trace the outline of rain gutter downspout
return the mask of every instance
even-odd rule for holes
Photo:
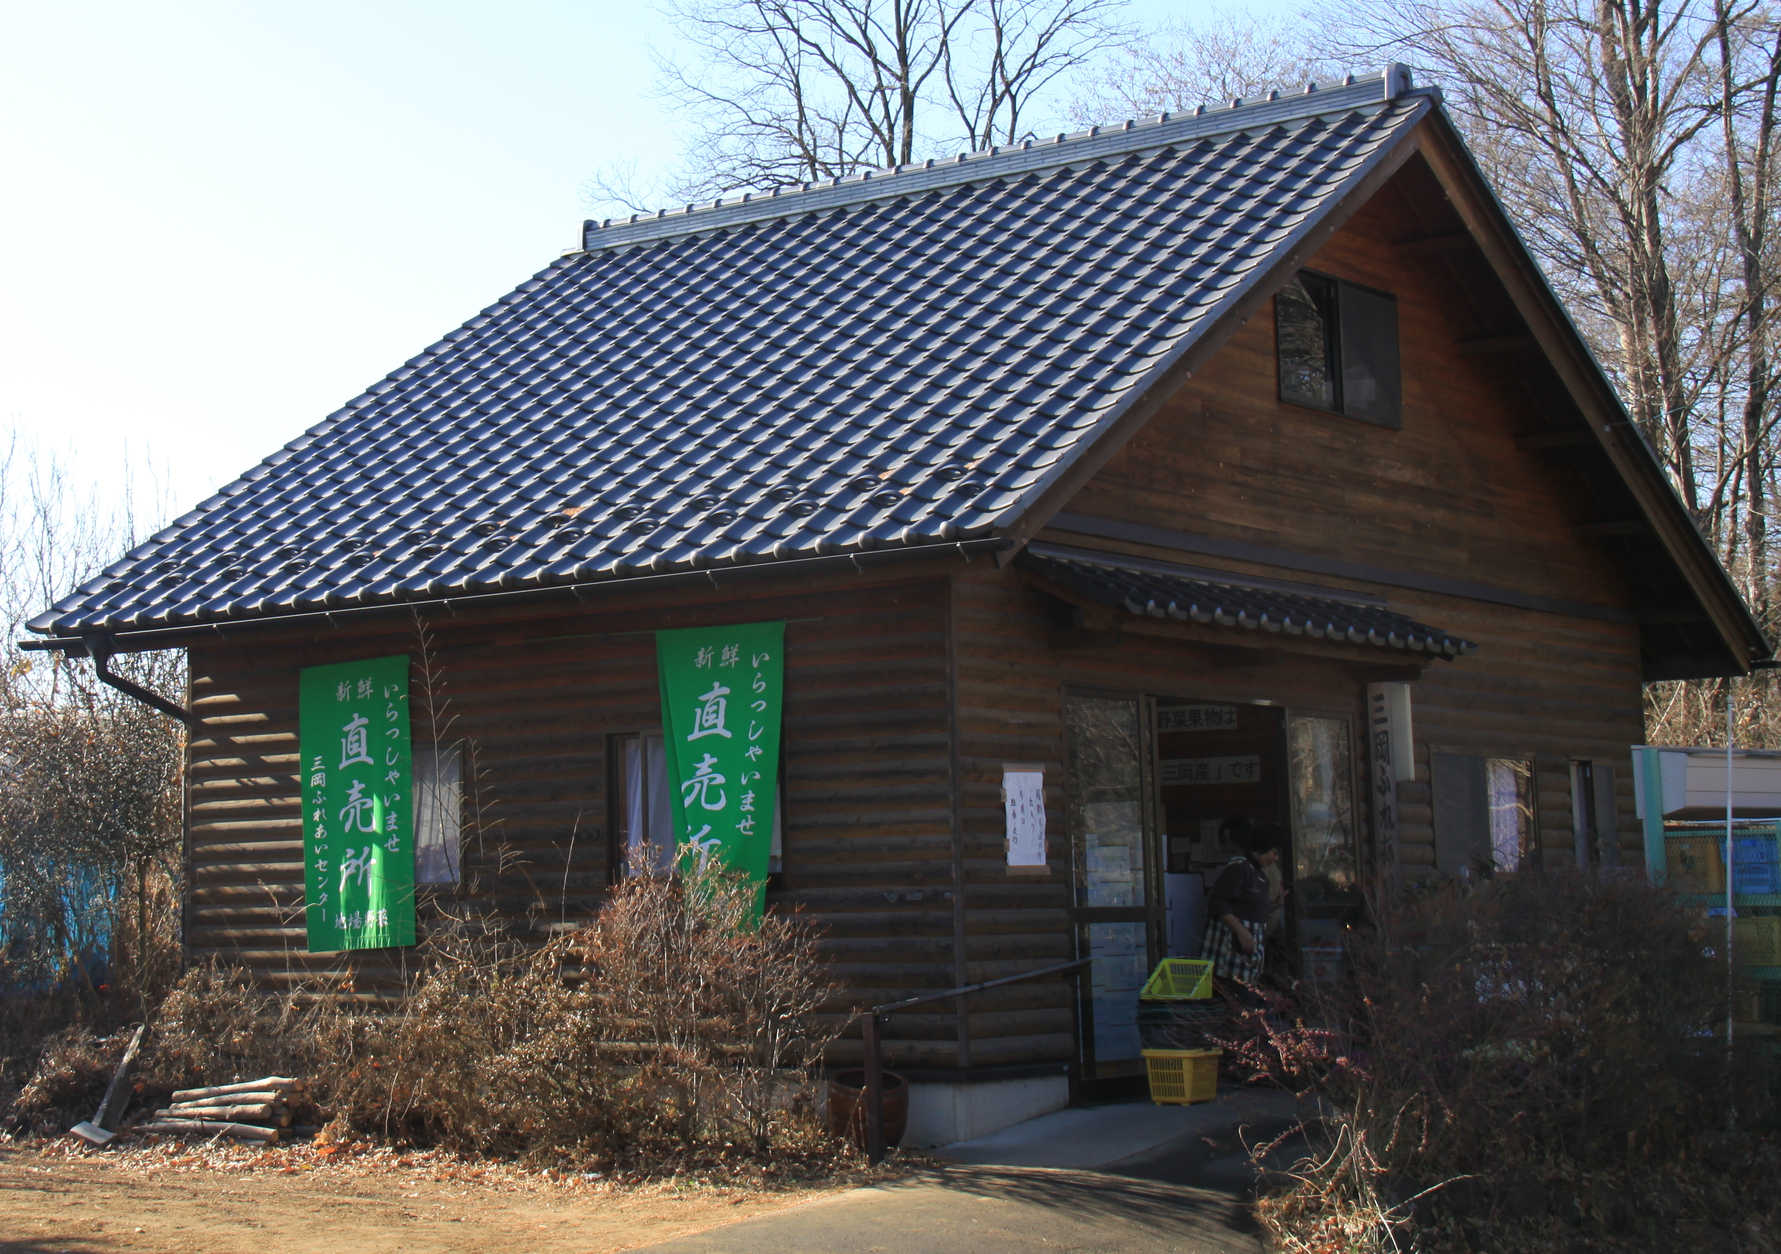
[[[96,633],[80,637],[88,654],[92,658],[97,676],[103,683],[190,727],[195,724],[195,718],[188,710],[145,687],[112,672],[107,666],[114,651],[115,641],[108,634]]]

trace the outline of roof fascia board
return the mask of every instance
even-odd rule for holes
[[[1010,520],[1005,531],[1014,546],[997,557],[1005,563],[1056,516],[1088,481],[1140,430],[1211,355],[1224,345],[1350,218],[1397,173],[1415,151],[1420,121],[1432,108],[1432,97],[1423,96],[1418,117],[1401,123],[1407,130],[1397,143],[1382,149],[1354,173],[1323,212],[1308,219],[1278,247],[1275,260],[1233,287],[1206,317],[1201,330],[1166,355],[1102,421],[1100,430],[1059,461],[1004,514]]]
[[[802,581],[832,571],[863,576],[869,568],[900,567],[898,575],[971,563],[976,555],[992,555],[1007,545],[1003,538],[987,537],[881,549],[632,575],[606,579],[401,600],[256,616],[247,616],[140,629],[107,631],[118,652],[136,652],[183,647],[195,640],[243,630],[324,624],[334,628],[348,621],[437,610],[454,613],[464,609],[567,598],[576,602],[658,588],[668,589],[696,585],[727,594],[735,583],[780,577]],[[89,633],[21,640],[17,646],[26,651],[58,651],[85,656]]]
[[[1083,164],[1108,158],[1156,150],[1206,137],[1267,128],[1282,121],[1348,113],[1354,109],[1386,102],[1409,90],[1409,72],[1395,64],[1379,74],[1326,89],[1312,85],[1293,95],[1271,94],[1267,99],[1181,115],[1163,113],[1153,119],[1056,137],[1048,142],[1025,141],[1017,147],[994,147],[944,160],[870,171],[855,176],[773,190],[647,216],[633,215],[629,221],[584,222],[582,250],[601,251],[741,225],[749,225],[982,181]]]
[[[1739,673],[1748,673],[1755,659],[1768,656],[1772,650],[1718,559],[1707,544],[1573,322],[1544,277],[1449,120],[1438,110],[1419,128],[1423,156],[1583,415],[1597,446],[1616,469],[1717,631]]]

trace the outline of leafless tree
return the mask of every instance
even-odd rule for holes
[[[1689,335],[1678,278],[1676,191],[1698,173],[1719,107],[1713,63],[1715,43],[1708,25],[1690,20],[1686,0],[1671,15],[1646,0],[1490,0],[1453,6],[1424,0],[1393,0],[1362,19],[1396,53],[1415,60],[1426,76],[1441,84],[1447,101],[1513,218],[1572,304],[1597,312],[1612,342],[1599,345],[1635,418],[1657,446],[1689,506],[1699,509],[1700,499],[1690,427],[1702,380],[1700,342]]]
[[[1206,11],[1192,22],[1174,22],[1142,39],[1128,41],[1079,89],[1071,104],[1072,121],[1086,127],[1203,105],[1214,106],[1259,96],[1271,89],[1290,89],[1339,76],[1342,71],[1324,58],[1315,46],[1314,27],[1295,17],[1272,17],[1229,9]]]
[[[1047,109],[1060,82],[1121,42],[1126,32],[1112,19],[1120,0],[667,0],[668,12],[682,33],[689,55],[663,63],[664,92],[690,113],[692,129],[681,172],[663,192],[683,201],[846,176],[865,169],[901,165],[946,146],[977,148],[1024,139]],[[622,175],[609,171],[593,180],[592,195],[637,210],[652,208]]]
[[[173,973],[146,969],[170,956],[170,887],[179,873],[171,853],[177,848],[183,727],[98,681],[89,663],[19,648],[26,621],[127,548],[134,503],[128,488],[113,502],[73,490],[66,472],[54,460],[9,439],[0,449],[0,717],[0,983],[19,980],[38,986],[86,974],[85,959],[97,950],[124,964],[135,992]],[[184,664],[176,654],[144,654],[116,659],[117,670],[172,697],[183,688]]]
[[[1681,495],[1765,624],[1773,628],[1775,567],[1767,519],[1775,493],[1777,369],[1774,286],[1781,271],[1772,231],[1777,83],[1781,81],[1781,30],[1774,12],[1755,0],[1475,0],[1457,5],[1426,0],[1390,0],[1347,10],[1351,43],[1412,61],[1425,79],[1436,82],[1507,209],[1573,311]],[[1709,737],[1724,720],[1680,715],[1720,707],[1720,686],[1697,692],[1661,688],[1653,693],[1651,735],[1666,739]],[[1766,740],[1781,736],[1781,719],[1757,719]]]

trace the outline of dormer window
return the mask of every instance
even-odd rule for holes
[[[1396,428],[1401,424],[1401,394],[1395,297],[1304,270],[1275,296],[1279,397],[1285,401]]]

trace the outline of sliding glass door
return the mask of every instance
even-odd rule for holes
[[[1069,773],[1070,821],[1075,874],[1073,918],[1077,928],[1079,952],[1092,960],[1084,985],[1083,1076],[1091,1082],[1135,1074],[1143,1069],[1136,1020],[1138,994],[1151,966],[1154,905],[1149,851],[1153,848],[1149,734],[1144,703],[1137,697],[1069,696],[1064,705]]]

